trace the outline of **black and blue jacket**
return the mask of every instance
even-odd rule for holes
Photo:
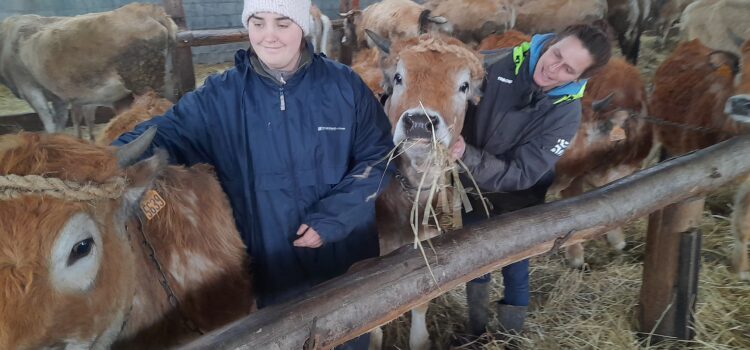
[[[507,55],[488,67],[483,89],[483,97],[479,104],[468,113],[463,132],[467,145],[463,160],[482,191],[486,193],[497,193],[536,189],[542,199],[554,176],[554,166],[575,134],[580,123],[581,109],[580,99],[585,88],[585,80],[570,83],[545,92],[533,82],[533,73],[536,63],[542,52],[545,43],[552,38],[551,34],[534,36],[531,43],[525,43],[508,51]]]

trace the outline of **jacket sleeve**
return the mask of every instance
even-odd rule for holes
[[[495,155],[468,144],[462,159],[480,188],[485,191],[496,192],[509,192],[527,189],[535,185],[546,173],[552,169],[576,133],[580,118],[581,109],[579,101],[575,101],[559,108],[554,108],[547,119],[554,121],[536,137],[504,154]]]
[[[375,197],[388,185],[393,169],[392,165],[386,168],[386,157],[393,147],[389,122],[382,107],[359,77],[355,77],[355,105],[356,116],[350,165],[347,173],[339,183],[323,198],[316,203],[303,222],[318,232],[324,242],[335,242],[345,239],[357,226],[358,227],[373,219]]]
[[[212,129],[216,127],[216,121],[210,119],[220,115],[216,110],[217,102],[217,85],[227,75],[215,75],[208,78],[202,87],[185,95],[169,110],[162,116],[156,117],[138,124],[134,130],[122,135],[111,144],[117,147],[131,142],[153,125],[157,127],[157,132],[151,145],[142,158],[150,157],[156,148],[165,149],[169,155],[170,163],[177,164],[191,165],[197,163],[206,163],[213,164],[211,156],[212,152],[210,133]]]

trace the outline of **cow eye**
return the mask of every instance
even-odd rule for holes
[[[402,75],[401,77],[400,73],[396,73],[394,77],[394,83],[397,85],[401,85],[402,83]]]
[[[79,260],[89,255],[94,245],[94,240],[90,237],[76,243],[71,250],[67,263],[68,267],[72,265]]]
[[[459,88],[460,92],[465,93],[467,92],[469,88],[469,84],[468,82],[464,82]]]

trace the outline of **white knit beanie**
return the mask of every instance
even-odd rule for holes
[[[308,35],[310,31],[310,21],[311,17],[310,12],[311,4],[311,0],[244,0],[244,6],[242,14],[242,21],[244,26],[248,29],[248,22],[251,15],[260,12],[271,12],[288,17],[302,28],[304,35]]]

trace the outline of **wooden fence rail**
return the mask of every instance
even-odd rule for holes
[[[493,218],[480,224],[433,239],[436,254],[428,253],[436,284],[419,252],[408,247],[362,264],[357,269],[316,287],[302,298],[285,304],[265,308],[224,328],[211,333],[188,345],[186,349],[301,349],[309,338],[314,339],[314,348],[328,348],[355,337],[397,317],[404,312],[474,278],[516,261],[550,251],[558,240],[569,232],[575,232],[564,244],[570,244],[594,238],[611,228],[648,214],[667,205],[706,193],[750,171],[750,135],[745,135],[660,164],[580,196],[522,210]]]

